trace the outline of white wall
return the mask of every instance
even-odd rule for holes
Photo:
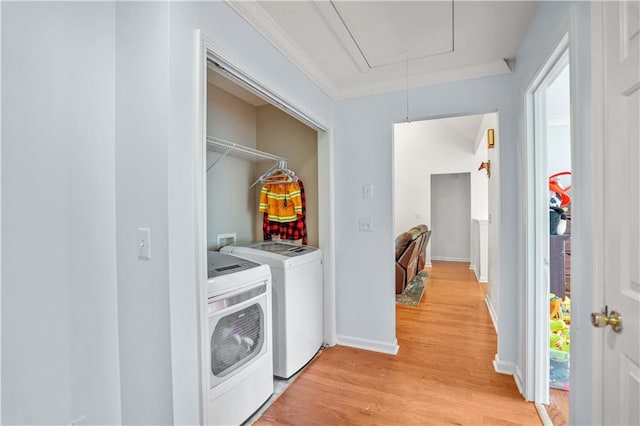
[[[547,138],[547,170],[548,176],[560,172],[571,171],[571,137],[570,124],[550,126],[547,128],[546,134]],[[566,177],[560,176],[561,184],[565,185],[570,181],[565,181]]]
[[[470,267],[474,272],[477,280],[481,283],[488,283],[488,266],[489,262],[488,255],[488,220],[473,219],[471,229],[471,254]]]
[[[591,236],[592,216],[590,211],[591,201],[589,191],[591,184],[591,140],[590,135],[591,57],[590,34],[591,22],[590,4],[586,2],[541,2],[532,21],[531,26],[518,53],[515,72],[516,89],[515,93],[521,106],[525,104],[521,96],[535,75],[545,62],[565,32],[569,32],[571,71],[571,90],[574,96],[572,118],[574,124],[572,170],[574,182],[581,182],[573,190],[572,210],[574,214],[572,225],[572,280],[581,284],[572,288],[572,353],[580,355],[572,358],[571,371],[570,416],[572,424],[595,424],[601,420],[592,418],[592,407],[600,401],[593,401],[591,395],[594,377],[592,369],[592,328],[589,322],[589,313],[592,309],[592,291],[594,285],[590,268],[592,263],[591,254],[588,248],[592,246]],[[527,354],[523,351],[525,335],[524,325],[525,301],[523,290],[518,302],[520,315],[513,317],[514,321],[519,321],[521,325],[517,367],[523,372]],[[525,173],[524,155],[520,152],[518,162],[521,173]],[[519,269],[523,271],[525,256],[523,251],[518,257]],[[524,148],[524,132],[521,128],[519,150]],[[523,216],[519,233],[525,235],[526,223]],[[519,204],[524,205],[525,199],[523,194],[519,198]],[[522,107],[519,122],[524,123]]]
[[[393,124],[403,121],[406,110],[406,92],[399,91],[336,102],[335,152],[336,204],[340,209],[336,216],[336,257],[341,262],[336,265],[337,317],[338,334],[344,339],[356,337],[365,342],[388,348],[395,347],[395,301],[393,283],[393,244],[395,233],[393,218],[394,203],[392,174],[393,162]],[[495,169],[503,169],[505,178],[496,180],[500,187],[499,193],[515,194],[518,187],[515,104],[512,75],[497,76],[413,89],[409,91],[411,119],[435,118],[497,111],[500,116],[501,165]],[[513,285],[517,278],[517,255],[519,244],[517,230],[518,206],[508,200],[500,204],[501,211],[508,211],[503,220],[495,222],[500,239],[496,257],[500,274],[488,296],[505,300],[504,310],[500,311],[501,331],[498,344],[499,355],[514,363],[517,349],[517,323],[512,319],[516,317],[517,287]],[[374,232],[358,232],[358,217],[373,217]],[[362,199],[361,188],[363,183],[373,183],[375,190],[375,199]]]
[[[546,90],[544,97],[546,115],[547,165],[547,173],[549,176],[556,173],[566,171],[571,171],[571,139],[570,116],[570,67],[566,66],[562,71]],[[565,186],[570,182],[570,178],[561,177],[560,183]]]
[[[499,121],[498,114],[486,114],[480,126],[477,138],[479,142],[478,146],[487,146],[488,134],[488,129],[494,129],[494,147],[487,150],[487,158],[491,163],[491,176],[488,180],[488,207],[487,250],[488,261],[486,274],[488,289],[487,304],[496,328],[500,326],[497,316],[500,311],[500,300],[498,286],[501,280],[499,264],[502,254],[500,250],[500,238],[510,238],[509,234],[503,236],[500,225],[502,212],[509,216],[515,215],[516,208],[513,204],[514,197],[510,192],[501,197],[501,174],[502,166],[501,153],[503,142],[501,135],[501,117]],[[481,220],[486,218],[480,217]]]
[[[2,303],[2,424],[67,424],[86,414],[86,424],[121,424],[118,355],[116,268],[116,239],[114,130],[115,72],[114,5],[110,3],[58,3],[2,2],[2,9]]]
[[[118,297],[122,407],[122,422],[126,424],[173,424],[172,395],[169,281],[168,223],[168,123],[170,119],[168,100],[169,76],[169,54],[168,50],[169,4],[164,2],[137,3],[131,2],[116,2],[116,182]],[[150,227],[151,260],[137,260],[136,233],[137,227]]]
[[[448,173],[470,173],[471,183],[471,218],[486,219],[489,213],[488,209],[489,197],[488,193],[489,183],[485,172],[477,170],[480,163],[487,160],[487,151],[486,138],[481,140],[490,126],[496,126],[496,113],[483,114],[483,120],[478,133],[478,141],[470,140],[461,133],[455,130],[455,118],[417,121],[409,123],[399,123],[394,125],[394,164],[395,236],[422,222],[433,229],[431,221],[432,201],[430,179],[432,175]],[[432,243],[427,246],[426,261],[428,266],[431,262]]]
[[[470,173],[457,173],[453,174],[439,174],[431,175],[431,214],[432,232],[430,240],[431,244],[431,258],[435,260],[456,261],[470,262],[471,236],[471,178]]]
[[[0,111],[0,423],[2,423],[2,380],[2,337],[2,275],[2,232],[2,160],[1,162],[2,154],[2,115]],[[2,56],[2,6],[0,3],[0,63]],[[0,64],[0,110],[1,112],[2,86],[2,67]]]
[[[249,160],[230,155],[219,162],[207,172],[207,245],[209,249],[218,249],[217,234],[236,233],[237,242],[248,242],[256,239],[255,226],[257,217],[256,193],[260,186],[249,189],[254,180],[254,163]],[[213,136],[256,149],[257,115],[256,107],[211,84],[207,84],[207,134]],[[212,164],[223,154],[216,152],[207,151],[207,166]]]

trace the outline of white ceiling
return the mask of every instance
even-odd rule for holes
[[[472,149],[475,148],[475,144],[476,140],[479,136],[480,127],[484,118],[485,114],[480,114],[478,115],[473,115],[453,117],[434,120],[435,121],[461,136],[469,142]]]
[[[398,123],[397,126],[410,126],[405,128],[419,133],[426,131],[431,137],[435,138],[442,143],[465,142],[469,153],[475,155],[487,152],[487,145],[482,143],[485,129],[483,125],[485,118],[490,119],[491,116],[497,113],[492,113],[462,116],[457,116],[444,118]],[[464,147],[464,144],[459,145]]]
[[[314,81],[323,90],[334,99],[351,97],[444,82],[466,79],[511,72],[507,61],[514,58],[535,10],[536,1],[313,1],[283,1],[227,0],[228,4]]]

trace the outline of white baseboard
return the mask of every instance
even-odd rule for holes
[[[499,360],[497,353],[493,361],[494,369],[498,374],[514,375],[515,371],[515,364],[510,362],[506,362]]]
[[[470,262],[470,259],[468,258],[447,257],[434,256],[432,256],[432,260],[444,261],[461,262]]]
[[[542,422],[543,426],[553,426],[553,423],[547,412],[547,411],[543,404],[538,403],[534,403],[535,407],[537,411]]]
[[[491,300],[488,294],[485,298],[485,302],[487,306],[495,330],[497,335],[499,334],[498,328],[497,323],[498,325],[498,317]]]
[[[346,346],[388,354],[397,355],[399,348],[399,346],[396,340],[392,343],[383,342],[360,338],[340,335],[337,335],[337,345]]]
[[[521,395],[523,395],[526,400],[526,396],[524,392],[523,379],[522,373],[518,365],[515,366],[514,378],[517,387]]]
[[[479,283],[488,283],[488,277],[486,276],[480,276],[479,273],[478,269],[476,265],[470,265],[469,269],[473,271],[475,275],[476,279]]]
[[[425,263],[425,268],[427,267],[431,268],[429,267],[432,267],[432,264],[430,260],[429,262]]]

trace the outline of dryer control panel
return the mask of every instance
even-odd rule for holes
[[[261,265],[258,263],[214,251],[208,251],[208,279],[234,273],[258,267]]]
[[[287,243],[277,242],[262,242],[246,246],[255,249],[278,254],[283,256],[290,257],[294,257],[304,255],[318,250],[317,248],[309,246],[299,245]]]

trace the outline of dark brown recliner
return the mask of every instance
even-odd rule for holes
[[[430,233],[425,225],[419,225],[406,232],[401,233],[395,240],[396,274],[396,294],[402,293],[407,283],[413,279],[418,272],[424,268],[425,260],[426,246]]]
[[[430,238],[431,232],[426,225],[422,224],[418,225],[410,230],[410,232],[414,230],[420,233],[420,241],[418,249],[418,261],[416,269],[416,274],[425,268],[426,260],[426,247]]]
[[[403,232],[396,237],[395,244],[395,256],[396,262],[395,267],[396,289],[396,294],[400,294],[403,290],[407,281],[407,268],[415,259],[417,254],[416,243],[412,238],[411,234],[407,232]]]

